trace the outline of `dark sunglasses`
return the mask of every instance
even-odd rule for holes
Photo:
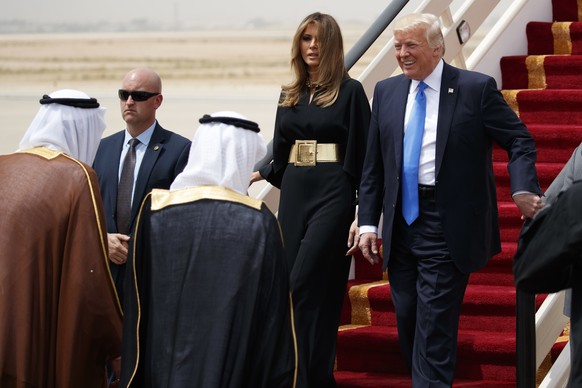
[[[119,98],[123,101],[127,101],[130,96],[131,96],[133,100],[138,102],[145,101],[154,96],[156,96],[160,94],[161,93],[157,93],[142,91],[129,91],[121,89],[120,90],[119,88],[118,93]]]

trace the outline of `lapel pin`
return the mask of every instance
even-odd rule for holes
[[[159,146],[157,145],[155,146],[154,147],[154,151],[158,151],[159,150]]]
[[[448,91],[449,94],[453,94],[454,93],[454,89],[453,88],[449,88]]]

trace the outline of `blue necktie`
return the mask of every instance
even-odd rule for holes
[[[424,91],[427,86],[424,82],[420,82],[418,86],[418,90],[409,120],[404,134],[403,151],[402,178],[402,213],[408,225],[412,224],[419,214],[418,193],[418,174],[420,154],[426,114],[426,97]]]

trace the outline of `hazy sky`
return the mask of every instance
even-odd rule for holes
[[[371,22],[389,4],[389,0],[368,0],[362,1],[330,0],[200,0],[101,0],[94,1],[70,0],[21,0],[15,1],[3,0],[2,12],[0,16],[0,21],[18,20],[36,23],[85,23],[100,22],[121,23],[139,19],[162,23],[179,23],[190,26],[195,25],[210,26],[239,25],[250,20],[257,19],[294,25],[298,24],[303,17],[312,12],[318,11],[331,14],[341,23],[356,21]]]

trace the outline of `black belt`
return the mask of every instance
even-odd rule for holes
[[[423,185],[418,184],[418,189],[419,199],[422,198],[434,198],[436,190],[435,191],[435,186]]]

